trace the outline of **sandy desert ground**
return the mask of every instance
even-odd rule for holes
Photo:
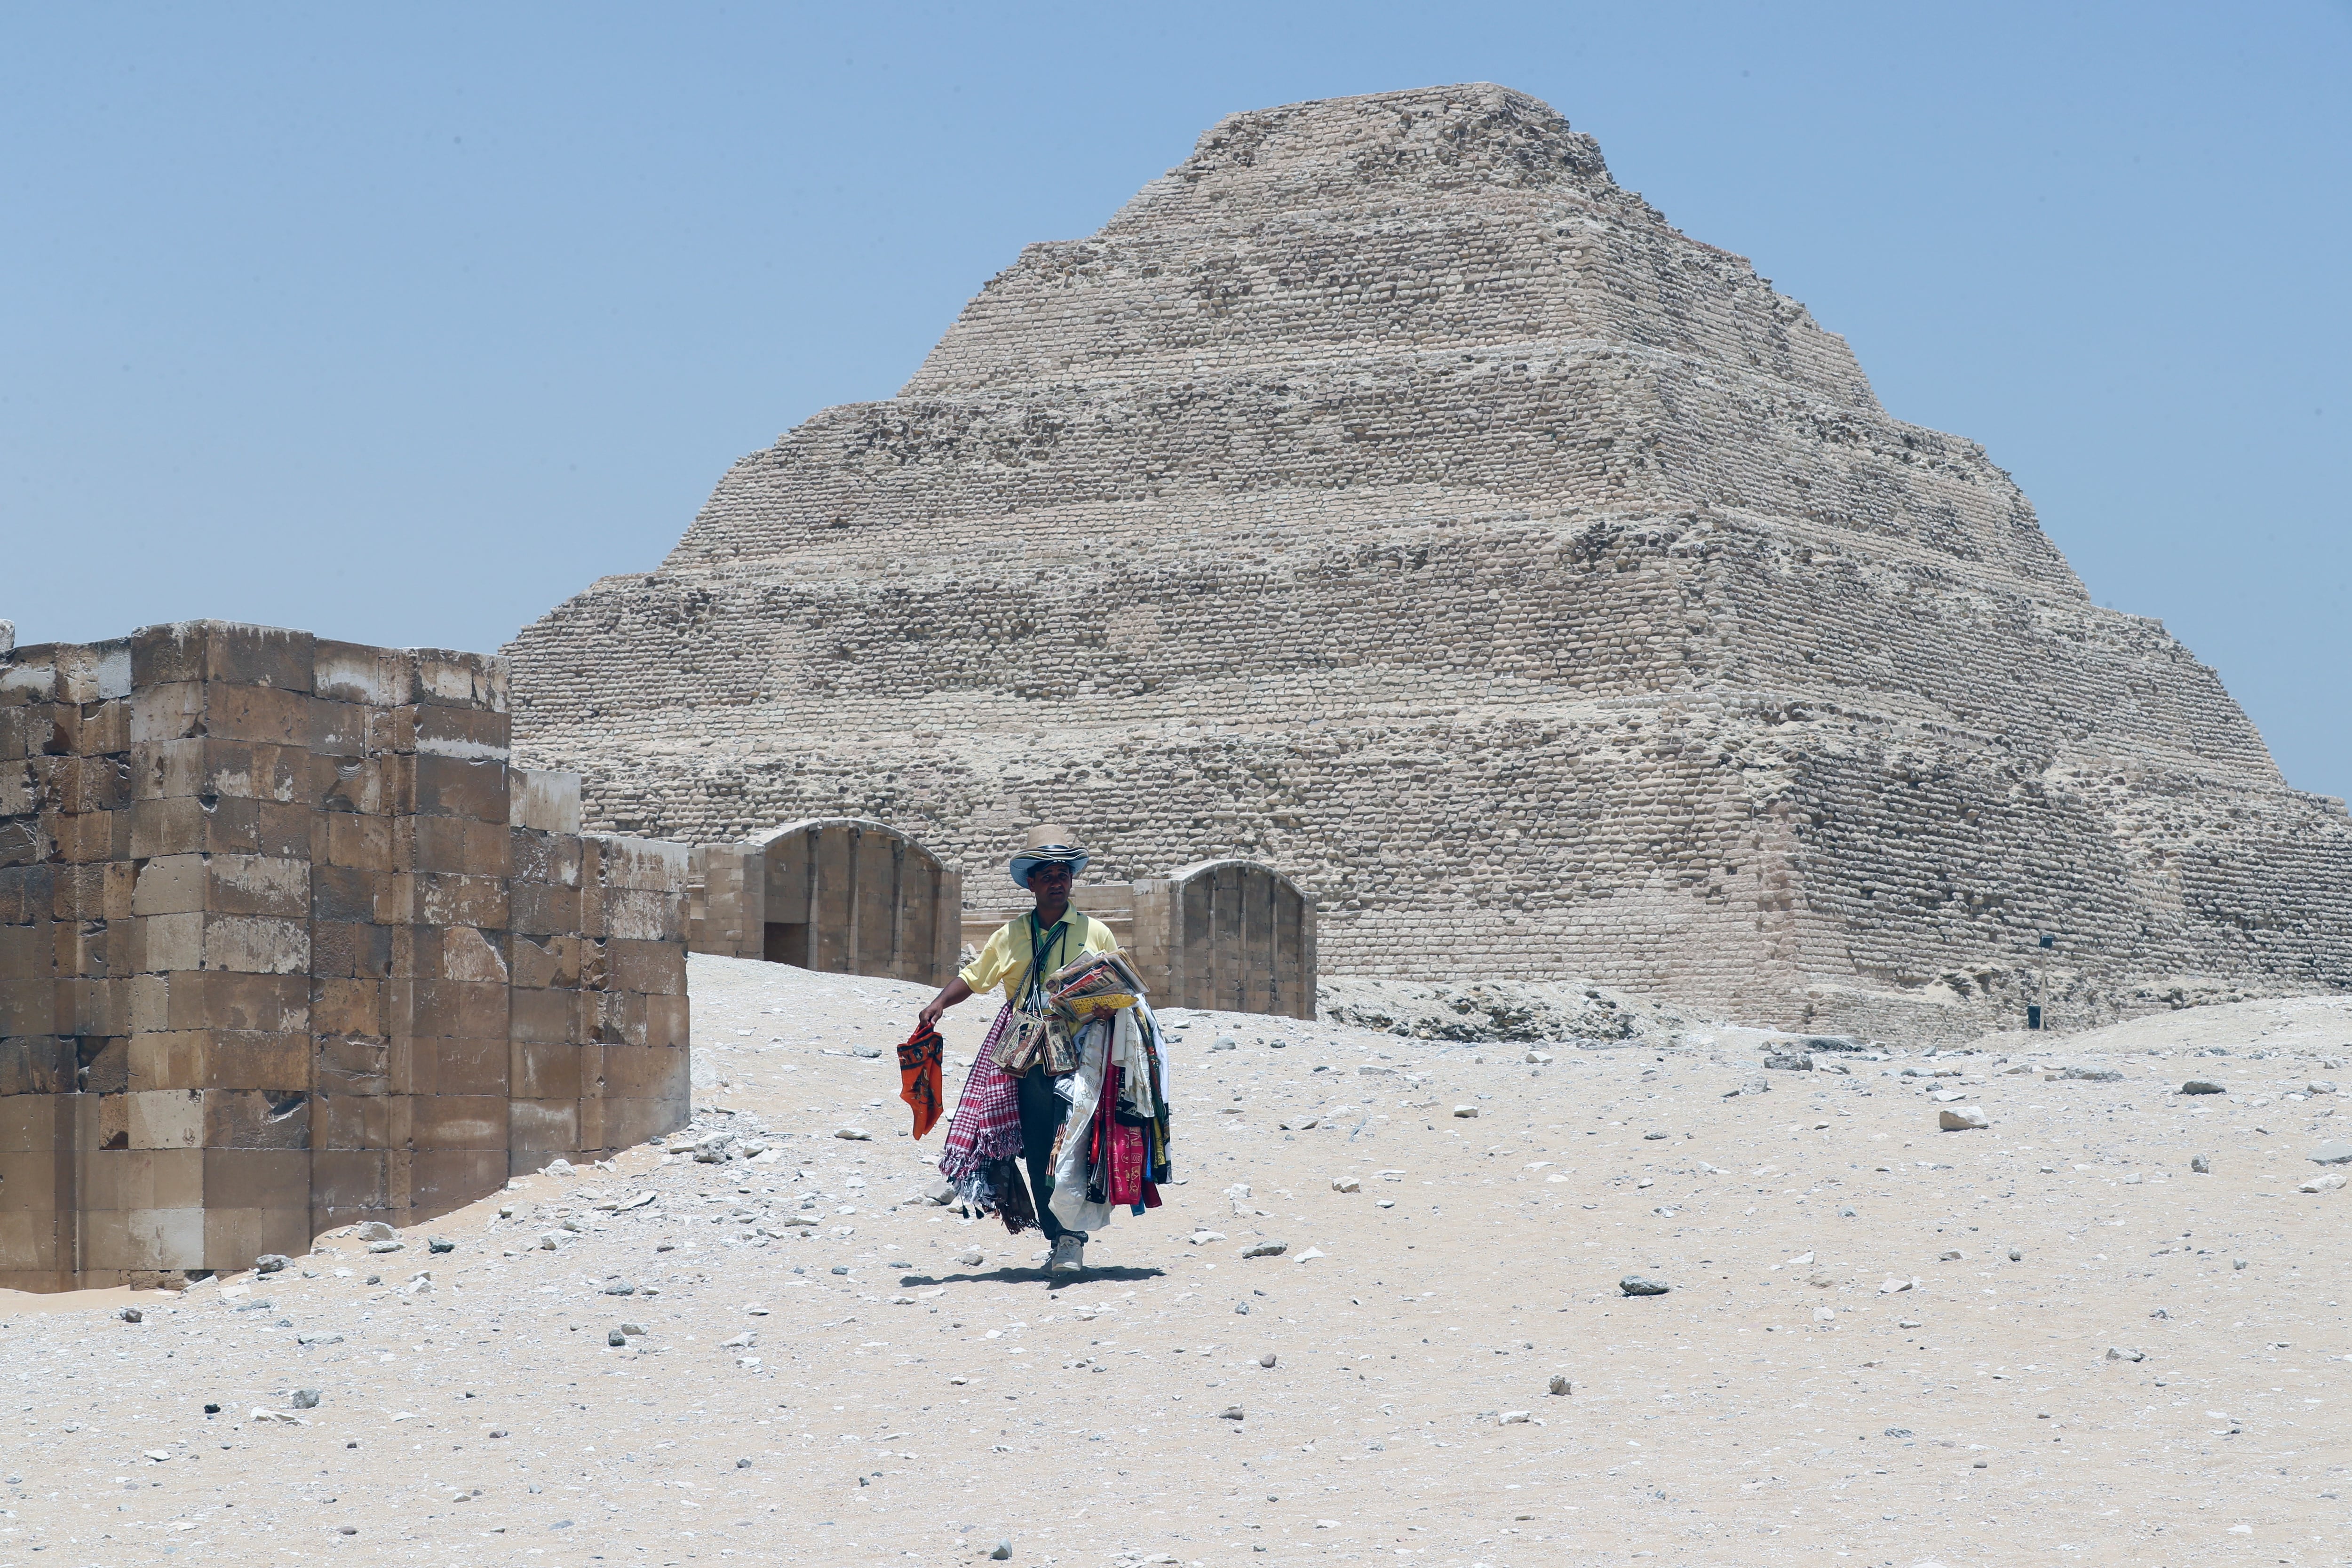
[[[1222,1565],[1391,1561],[1414,1568],[1588,1563],[2323,1564],[2350,1558],[2347,1191],[2304,1192],[2316,1148],[2352,1134],[2329,1082],[2352,1090],[2352,1001],[2239,1004],[2073,1037],[2001,1036],[1968,1053],[1817,1052],[1812,1071],[1762,1067],[1783,1038],[1704,1028],[1608,1050],[1434,1042],[1255,1016],[1176,1013],[1177,1173],[1164,1207],[1099,1235],[1083,1277],[1045,1276],[1040,1242],[925,1200],[943,1129],[910,1142],[890,1048],[910,1026],[917,987],[696,957],[697,1136],[732,1134],[715,1163],[648,1147],[604,1168],[532,1177],[375,1252],[337,1235],[278,1274],[0,1305],[0,1566],[145,1563],[1016,1563]],[[988,1021],[982,1001],[950,1016],[950,1055],[970,1056]],[[1940,1132],[1939,1110],[1979,1105],[1989,1128]],[[1629,1274],[1667,1283],[1665,1295],[1622,1294]]]

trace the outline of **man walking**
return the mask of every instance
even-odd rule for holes
[[[945,1010],[981,992],[1001,987],[1005,1001],[969,1078],[940,1163],[940,1173],[968,1196],[983,1192],[1002,1199],[989,1174],[994,1165],[999,1178],[1010,1173],[1010,1155],[1019,1149],[1038,1221],[1053,1247],[1048,1268],[1057,1272],[1081,1271],[1087,1234],[1065,1227],[1052,1212],[1054,1144],[1068,1108],[1041,1060],[1010,1079],[992,1061],[996,1047],[1018,1014],[1045,1014],[1044,979],[1087,953],[1116,951],[1118,942],[1107,925],[1069,907],[1075,879],[1091,858],[1063,826],[1045,825],[1030,829],[1025,847],[1009,864],[1012,879],[1033,895],[1035,908],[995,931],[976,959],[921,1010],[921,1024],[934,1029]]]

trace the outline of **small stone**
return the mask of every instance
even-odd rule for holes
[[[2110,1346],[2105,1353],[2105,1360],[2137,1363],[2145,1361],[2146,1353],[2137,1349]]]
[[[1525,1056],[1525,1062],[1529,1065],[1549,1065],[1555,1058],[1549,1053],[1530,1049]]]
[[[2099,1082],[2116,1082],[2124,1080],[2124,1074],[2118,1070],[2108,1068],[2097,1068],[2072,1066],[2063,1068],[2057,1076],[2063,1079]]]
[[[1943,1251],[1939,1256],[1939,1260],[1948,1262],[1960,1260],[1963,1257],[1963,1253],[1956,1249]]]
[[[1884,1429],[1884,1436],[1893,1438],[1903,1439],[1911,1437],[1913,1434],[1912,1429],[1895,1426],[1889,1426]]]
[[[1667,1139],[1669,1135],[1662,1131],[1651,1131],[1643,1134],[1644,1141],[1663,1141]]]
[[[746,1469],[752,1467],[752,1460],[748,1458],[739,1458],[736,1463],[736,1468],[740,1469]]]
[[[457,1243],[452,1238],[443,1236],[435,1236],[428,1238],[428,1249],[431,1254],[445,1254],[454,1252]]]
[[[1257,1243],[1246,1248],[1241,1256],[1245,1258],[1278,1256],[1287,1251],[1287,1242],[1278,1240],[1270,1240]]]
[[[2308,1194],[2323,1194],[2344,1187],[2348,1178],[2344,1174],[2331,1172],[2312,1177],[2298,1184],[2298,1192]]]
[[[1914,1288],[1917,1281],[1898,1278],[1889,1278],[1882,1281],[1878,1289],[1881,1296],[1908,1291]]]
[[[136,1307],[124,1307],[119,1313],[120,1319],[127,1323],[138,1323],[143,1321],[143,1311]]]
[[[297,1409],[312,1409],[318,1407],[322,1397],[322,1391],[317,1388],[302,1388],[293,1391],[291,1397],[291,1405]]]
[[[1807,1071],[1814,1070],[1813,1058],[1807,1054],[1781,1052],[1767,1056],[1762,1064],[1767,1069],[1779,1070]]]
[[[1009,1539],[1001,1540],[989,1554],[990,1559],[995,1561],[1008,1561],[1013,1553]]]
[[[499,1217],[502,1219],[510,1219],[516,1217],[518,1211],[518,1205],[511,1204],[502,1204],[498,1210]]]
[[[338,1527],[338,1533],[343,1536],[355,1536],[358,1532],[358,1527],[349,1524],[344,1524]]]
[[[620,1325],[620,1331],[625,1337],[635,1337],[646,1335],[647,1331],[643,1325],[631,1321],[625,1321]]]
[[[1531,1413],[1521,1409],[1520,1411],[1506,1411],[1498,1413],[1497,1419],[1498,1426],[1505,1426],[1519,1424],[1530,1424]]]
[[[552,1251],[557,1250],[562,1242],[558,1233],[550,1232],[541,1234],[537,1244],[539,1249]]]
[[[866,1059],[878,1058],[883,1053],[879,1047],[869,1045],[859,1045],[852,1047],[852,1054],[857,1058]]]
[[[2009,1249],[2007,1256],[2011,1262],[2022,1262],[2023,1255],[2021,1248],[2013,1247]]]
[[[1556,1374],[1549,1379],[1548,1393],[1553,1395],[1567,1395],[1572,1393],[1571,1380],[1565,1374]]]
[[[2189,1163],[2192,1172],[2198,1173],[2210,1173],[2211,1167],[2210,1157],[2206,1154],[2200,1153],[2192,1157]]]
[[[607,1341],[608,1346],[616,1348],[625,1346],[627,1338],[622,1329],[614,1328],[608,1331]]]
[[[847,1141],[871,1141],[871,1134],[866,1130],[853,1126],[838,1129],[835,1134],[836,1139]]]
[[[1262,1368],[1271,1369],[1276,1366],[1278,1358],[1276,1352],[1269,1352],[1263,1354],[1258,1361]]]
[[[985,1260],[981,1247],[973,1247],[957,1254],[954,1260],[960,1265],[965,1267],[979,1267]]]
[[[1635,1275],[1627,1275],[1620,1280],[1620,1289],[1627,1297],[1664,1295],[1672,1289],[1667,1283]]]
[[[1360,1183],[1358,1178],[1351,1176],[1335,1177],[1330,1184],[1333,1191],[1345,1194],[1360,1193]]]
[[[919,1193],[921,1200],[934,1205],[946,1205],[956,1198],[956,1189],[951,1183],[941,1177],[934,1177],[924,1184]]]
[[[1476,1119],[1479,1114],[1479,1108],[1474,1104],[1456,1105],[1452,1111],[1453,1117],[1464,1119]]]
[[[1247,1316],[1250,1310],[1247,1301],[1237,1301],[1234,1310],[1236,1314]]]
[[[370,1254],[380,1255],[394,1253],[404,1249],[404,1244],[396,1239],[373,1241],[369,1244],[367,1249]]]
[[[635,1294],[636,1288],[632,1282],[620,1279],[614,1279],[602,1288],[602,1293],[612,1296],[627,1296]]]
[[[2241,1271],[2248,1268],[2249,1260],[2242,1258],[2232,1258],[2232,1268],[2237,1271]]]
[[[284,1255],[268,1254],[257,1257],[254,1266],[255,1271],[261,1274],[276,1273],[291,1266],[291,1258]]]
[[[1224,1407],[1219,1413],[1219,1419],[1239,1422],[1244,1419],[1244,1410],[1243,1406],[1236,1405]]]
[[[364,1242],[378,1242],[396,1239],[396,1233],[389,1224],[379,1221],[363,1222],[357,1229],[357,1238]]]
[[[2310,1162],[2324,1164],[2342,1164],[2352,1163],[2352,1142],[2329,1142],[2319,1144],[2306,1157]]]
[[[1840,1217],[1856,1217],[1857,1211],[1850,1206],[1842,1206],[1839,1211]]]
[[[2228,1091],[2223,1084],[2209,1079],[2192,1079],[2183,1082],[2179,1092],[2188,1095],[2224,1094]]]
[[[1238,1041],[1231,1037],[1220,1037],[1214,1042],[1211,1049],[1217,1051],[1232,1051],[1238,1049]]]
[[[1922,1321],[1906,1318],[1897,1320],[1897,1328],[1905,1330],[1916,1330],[1923,1326]]]
[[[1938,1128],[1945,1131],[1979,1130],[1990,1128],[1990,1119],[1980,1106],[1949,1106],[1938,1112]]]

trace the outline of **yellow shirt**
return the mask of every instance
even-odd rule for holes
[[[1024,914],[995,931],[972,963],[961,971],[961,977],[975,994],[1001,985],[1007,1002],[1018,1002],[1027,984],[1032,957],[1033,935],[1031,916]],[[1044,955],[1044,970],[1047,976],[1087,952],[1115,952],[1119,945],[1108,925],[1073,909],[1064,916],[1067,927]]]

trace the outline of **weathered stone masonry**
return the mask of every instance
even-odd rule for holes
[[[847,813],[897,823],[977,875],[1033,820],[1081,824],[1110,879],[1228,854],[1280,865],[1317,897],[1324,971],[1419,978],[1583,975],[1762,1022],[1969,1034],[2040,1004],[2069,1027],[2182,999],[2352,985],[2352,828],[2339,802],[2291,790],[2219,679],[2153,622],[2095,606],[2015,486],[1977,445],[1891,418],[1845,345],[1737,258],[1687,237],[1610,177],[1595,143],[1533,99],[1481,84],[1295,105],[1229,118],[1087,240],[1035,245],[983,289],[897,399],[829,409],[733,467],[659,571],[602,580],[512,644],[521,754],[581,773],[598,825],[711,842],[794,817]]]
[[[683,1124],[688,1107],[684,845],[581,835],[576,779],[509,768],[504,664],[479,655],[362,647],[289,631],[207,622],[153,627],[100,645],[0,647],[0,1286],[22,1289],[158,1281],[188,1270],[246,1268],[262,1252],[302,1253],[319,1230],[361,1219],[409,1223],[483,1195],[557,1155],[595,1155]]]

